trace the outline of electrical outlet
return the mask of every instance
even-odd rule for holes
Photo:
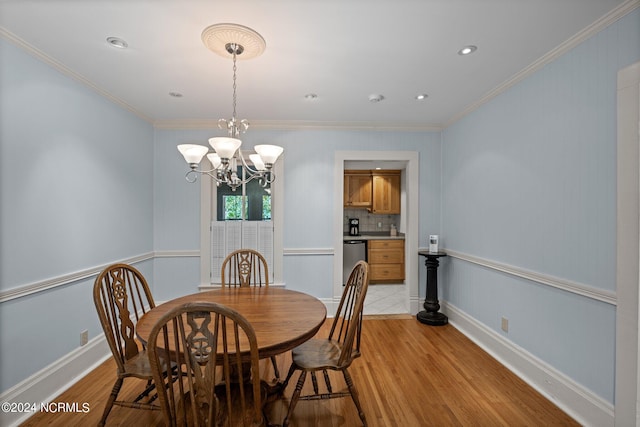
[[[80,337],[80,345],[83,346],[87,344],[88,342],[88,330],[85,330],[81,332]]]
[[[377,225],[378,228],[382,228],[382,222],[378,222]]]
[[[509,321],[507,318],[503,317],[502,316],[501,323],[501,328],[504,332],[508,332],[509,326]]]

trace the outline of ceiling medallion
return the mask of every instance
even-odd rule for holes
[[[206,28],[202,33],[202,40],[206,47],[212,51],[228,59],[233,52],[229,52],[227,45],[232,44],[240,45],[243,49],[237,59],[250,59],[260,56],[266,48],[266,43],[263,37],[253,29],[237,24],[222,23],[212,25]]]

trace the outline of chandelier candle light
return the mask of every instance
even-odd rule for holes
[[[279,146],[262,144],[254,147],[256,153],[249,156],[252,168],[245,159],[240,149],[242,142],[239,138],[240,133],[245,133],[249,126],[248,121],[243,119],[238,121],[236,117],[236,62],[238,55],[244,54],[243,58],[251,58],[261,55],[267,45],[261,35],[249,28],[235,24],[216,24],[208,27],[202,32],[202,39],[205,45],[212,51],[225,57],[232,56],[233,64],[233,110],[231,119],[219,119],[218,128],[227,130],[229,137],[213,137],[209,139],[209,143],[214,151],[210,152],[208,147],[195,144],[180,144],[177,148],[191,168],[186,175],[187,182],[196,182],[198,174],[205,174],[211,177],[218,186],[226,183],[234,192],[237,187],[257,178],[262,186],[266,187],[275,180],[275,175],[272,171],[272,167],[284,149]],[[205,154],[213,167],[208,170],[198,169]],[[239,163],[244,170],[243,176],[239,177],[237,172]]]

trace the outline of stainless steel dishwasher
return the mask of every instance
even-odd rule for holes
[[[343,245],[343,285],[347,282],[350,273],[356,263],[361,260],[366,260],[367,256],[366,244],[366,240],[349,239],[351,240],[344,240]]]

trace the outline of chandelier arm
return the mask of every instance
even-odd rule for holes
[[[185,178],[187,182],[191,183],[195,183],[197,180],[198,174],[196,170],[191,169],[185,174]]]
[[[210,177],[215,181],[217,185],[226,182],[218,176],[221,171],[220,169],[213,168],[206,170],[199,169],[195,168],[191,168],[185,175],[185,179],[190,183],[196,183],[198,175],[206,175]]]
[[[241,152],[238,152],[238,157],[240,158],[243,168],[251,175],[262,175],[264,172],[257,169],[252,169],[247,163],[244,157]]]
[[[270,170],[263,171],[263,172],[259,178],[259,184],[264,188],[271,184],[275,181],[275,173],[274,173],[269,169]]]
[[[245,184],[246,184],[255,179],[262,179],[262,174],[248,174],[250,175],[246,178],[238,181],[240,182],[238,183]]]
[[[220,171],[216,169],[212,169],[208,171],[202,171],[201,173],[208,176],[215,181],[216,185],[218,186],[223,183],[226,182],[221,179],[220,180],[219,173]]]
[[[275,173],[270,170],[268,170],[267,173],[265,173],[266,178],[265,187],[267,183],[269,185],[275,181],[276,177]]]

